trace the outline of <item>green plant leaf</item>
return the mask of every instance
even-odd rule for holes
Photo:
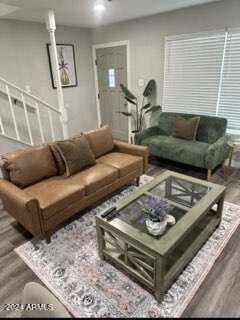
[[[156,86],[156,81],[152,79],[152,80],[149,81],[143,93],[143,96],[146,97],[150,97],[154,90]]]
[[[126,96],[125,99],[130,103],[136,106],[137,104],[137,103]]]
[[[149,103],[145,105],[142,107],[142,110],[145,110],[151,107],[151,103]]]
[[[161,109],[161,106],[159,105],[155,106],[153,106],[144,113],[146,114],[151,112],[155,112]]]
[[[133,114],[128,112],[122,111],[117,112],[121,114],[122,114],[122,115],[130,117],[131,116],[133,116]]]
[[[120,84],[120,87],[122,91],[128,99],[135,100],[137,100],[137,97],[132,94],[127,87],[122,84]]]

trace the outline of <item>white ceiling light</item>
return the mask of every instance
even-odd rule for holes
[[[97,2],[94,6],[94,10],[95,12],[101,14],[99,13],[103,13],[106,9],[106,8],[103,2]]]

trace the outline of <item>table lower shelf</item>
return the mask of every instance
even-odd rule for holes
[[[112,230],[105,230],[103,226],[99,226],[102,230],[101,235],[105,244],[99,254],[103,257],[111,260],[116,264],[117,264],[141,283],[148,287],[153,292],[156,294],[160,287],[161,292],[165,292],[174,282],[186,266],[194,257],[199,250],[208,239],[221,222],[221,219],[214,210],[210,210],[186,235],[171,251],[162,256],[156,252],[152,255],[149,254],[143,246],[135,246],[123,236],[120,236]],[[161,284],[157,283],[157,279],[161,279]]]

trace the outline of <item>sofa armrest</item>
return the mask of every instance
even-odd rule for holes
[[[129,154],[138,156],[143,157],[143,173],[147,173],[148,169],[148,162],[149,152],[148,147],[130,144],[128,143],[116,140],[114,140],[114,149],[119,152]]]
[[[147,138],[151,136],[157,135],[160,134],[160,128],[158,126],[154,126],[149,128],[148,128],[142,131],[142,132],[135,135],[135,141],[137,144],[141,144],[142,141]]]
[[[223,163],[229,156],[230,152],[230,147],[228,143],[228,137],[226,136],[219,138],[216,142],[210,145],[207,151],[206,158],[205,157],[206,168],[208,169],[212,169],[216,168],[219,164]]]
[[[39,319],[46,318],[71,318],[71,316],[67,310],[61,302],[46,288],[39,284],[35,282],[30,282],[25,285],[21,301],[23,305],[51,305],[54,307],[48,310],[44,308],[34,309],[36,308],[25,308],[22,312],[22,318],[41,318]]]
[[[23,190],[19,188],[10,182],[4,179],[0,179],[0,198],[3,202],[5,209],[21,224],[32,233],[35,235],[41,233],[40,212],[40,208],[38,200],[30,196]]]

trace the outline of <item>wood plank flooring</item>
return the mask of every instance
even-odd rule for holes
[[[185,317],[240,317],[240,227],[233,236],[195,296],[183,315]],[[36,276],[15,253],[13,249],[32,238],[24,229],[17,225],[13,218],[10,216],[0,206],[0,317],[15,317],[21,315],[17,312],[6,312],[2,310],[5,303],[19,303],[21,300],[21,294],[25,284],[30,281],[41,282]],[[240,170],[232,169],[228,177],[224,177],[223,169],[218,169],[214,174],[212,180],[214,182],[226,185],[227,189],[226,201],[240,205]],[[175,164],[156,159],[152,159],[148,175],[157,176],[166,169],[180,172],[204,179],[207,172],[199,171],[189,167]]]

